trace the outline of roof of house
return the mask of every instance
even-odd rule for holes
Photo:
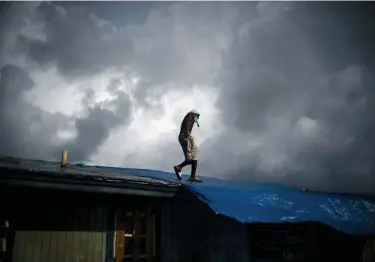
[[[185,176],[179,182],[172,173],[153,170],[95,166],[79,167],[71,165],[65,169],[60,169],[59,163],[14,159],[0,160],[0,170],[18,169],[24,176],[19,180],[37,176],[41,180],[52,179],[56,180],[70,177],[86,185],[90,181],[99,181],[108,187],[116,185],[121,188],[129,188],[147,186],[160,191],[176,190],[182,188],[188,189],[198,198],[209,206],[215,213],[231,217],[243,223],[250,223],[267,222],[271,223],[294,222],[320,222],[347,233],[362,235],[375,235],[375,198],[367,196],[348,195],[307,191],[285,186],[267,183],[239,181],[233,181],[204,177],[204,183],[194,183],[186,181]],[[6,174],[2,172],[1,178]],[[31,177],[30,171],[34,173]]]
[[[56,162],[20,159],[6,157],[8,158],[0,158],[0,183],[11,185],[18,185],[46,188],[75,190],[108,193],[127,194],[149,196],[172,197],[181,189],[181,184],[161,178],[156,178],[141,176],[135,171],[130,170],[119,172],[113,169],[104,169],[94,166],[82,166],[78,164],[70,164],[65,168],[60,168],[60,163]]]
[[[256,223],[263,222],[268,223],[299,222],[320,222],[327,225],[349,234],[368,235],[375,235],[375,197],[367,196],[332,193],[316,192],[270,183],[225,180],[209,177],[203,177],[205,183],[199,183],[189,182],[184,178],[180,183],[210,207],[215,213],[231,217],[242,223]],[[120,172],[126,172],[133,170],[142,176],[167,179],[172,182],[177,180],[172,173],[151,170],[135,169],[128,169],[108,167],[100,167],[105,169],[108,168]],[[187,178],[187,174],[182,176]]]

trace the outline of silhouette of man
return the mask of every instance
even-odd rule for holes
[[[185,156],[185,161],[178,165],[174,166],[174,170],[177,177],[180,181],[182,179],[181,172],[184,167],[191,164],[192,166],[191,171],[191,175],[188,181],[197,182],[201,182],[203,181],[196,177],[196,172],[199,155],[199,150],[194,137],[191,134],[193,127],[196,122],[199,128],[199,122],[198,122],[200,114],[197,110],[191,110],[184,118],[181,124],[180,132],[178,138],[178,140],[182,148],[183,152]]]

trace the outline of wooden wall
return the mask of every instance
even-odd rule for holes
[[[13,251],[13,262],[100,262],[105,261],[106,233],[104,232],[91,232],[69,231],[16,231],[15,235]]]
[[[10,201],[4,201],[10,205],[5,207],[5,217],[9,220],[11,235],[8,242],[12,242],[11,254],[6,261],[11,262],[104,262],[107,256],[114,255],[107,252],[108,246],[107,233],[114,230],[114,214],[113,210],[117,207],[112,206],[113,201],[101,195],[55,191],[36,191],[29,189],[14,189],[5,196]]]
[[[362,261],[365,262],[375,262],[375,239],[373,238],[369,238],[365,243],[365,244],[362,251]]]
[[[332,228],[319,223],[285,224],[254,224],[248,225],[239,223],[233,219],[216,214],[201,202],[192,200],[179,201],[175,200],[166,203],[161,207],[159,235],[159,245],[160,262],[217,262],[234,261],[239,262],[262,261],[259,255],[259,251],[254,248],[260,241],[277,243],[285,246],[286,237],[278,238],[276,232],[286,231],[286,227],[291,228],[294,233],[300,234],[301,242],[297,244],[304,248],[305,255],[302,261],[311,262],[338,261],[365,262],[375,262],[375,252],[373,239],[369,240],[365,250],[363,250],[365,237],[344,234]],[[266,234],[259,229],[263,227],[271,227],[270,234]],[[282,252],[269,261],[282,260]]]
[[[117,227],[122,223],[115,223],[115,216],[119,211],[124,214],[130,211],[141,210],[146,211],[147,203],[159,202],[157,200],[146,198],[112,195],[43,190],[15,189],[8,192],[5,198],[5,218],[10,220],[11,239],[12,249],[8,252],[12,255],[5,262],[38,262],[79,262],[110,262],[115,261],[114,231],[125,230]],[[128,253],[125,261],[129,261]],[[147,247],[154,247],[150,243]],[[140,261],[145,260],[142,256]],[[151,239],[147,233],[147,237]],[[143,252],[143,249],[138,251]]]
[[[158,246],[160,255],[160,261],[165,262],[219,262],[223,261],[249,262],[249,245],[246,225],[237,222],[233,219],[214,214],[206,205],[199,201],[194,199],[182,201],[170,201],[161,207],[159,236],[159,242]]]

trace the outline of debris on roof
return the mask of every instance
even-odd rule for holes
[[[79,162],[75,164],[77,165],[76,166],[84,167],[88,166],[88,164],[84,162]]]

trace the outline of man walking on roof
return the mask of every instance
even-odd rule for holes
[[[194,182],[203,182],[198,178],[196,176],[196,171],[199,155],[199,151],[195,139],[191,134],[192,129],[195,122],[199,128],[199,122],[198,122],[200,114],[197,110],[191,110],[184,118],[181,124],[180,132],[178,138],[178,140],[181,146],[185,156],[185,161],[180,164],[181,165],[174,166],[174,170],[177,177],[180,181],[182,179],[181,172],[183,168],[187,165],[192,165],[190,178],[187,180]]]

